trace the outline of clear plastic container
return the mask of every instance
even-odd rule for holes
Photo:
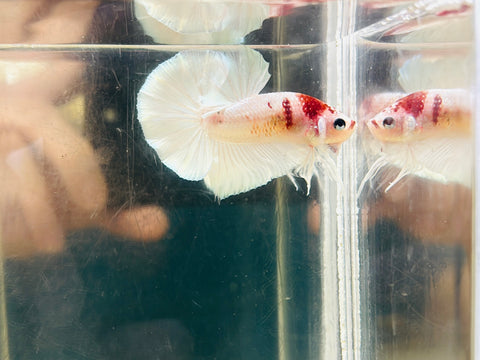
[[[0,359],[462,359],[471,356],[472,283],[473,129],[474,50],[472,3],[467,1],[252,1],[157,1],[158,9],[149,7],[150,1],[0,1],[0,179],[4,190],[0,196],[1,233],[0,282]],[[146,140],[137,113],[137,96],[148,75],[160,64],[182,51],[240,53],[245,46],[262,55],[271,76],[262,92],[300,92],[322,100],[357,121],[354,134],[338,148],[325,149],[336,163],[337,179],[321,164],[310,190],[302,179],[283,176],[248,191],[218,200],[202,181],[186,181],[165,165]],[[456,116],[467,118],[468,131],[457,135],[457,117],[451,116],[452,130],[439,137],[392,143],[373,137],[366,123],[390,103],[412,92],[426,91],[438,99],[431,105],[439,111],[438,89],[444,106],[462,105]],[[188,148],[192,142],[178,137],[178,143]],[[409,173],[396,179],[402,168]]]

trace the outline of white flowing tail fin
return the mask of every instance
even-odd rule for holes
[[[135,0],[135,12],[146,33],[159,43],[221,44],[240,43],[246,35],[252,31],[261,27],[263,21],[269,17],[270,7],[260,2],[234,2],[224,3],[204,1],[164,0]]]
[[[140,90],[137,103],[138,117],[148,142],[157,152],[162,162],[183,178],[190,180],[201,180],[209,174],[207,182],[216,193],[240,192],[245,191],[245,187],[255,187],[250,183],[227,187],[218,184],[227,181],[224,176],[234,176],[235,172],[225,174],[225,170],[236,168],[236,176],[244,178],[249,175],[241,175],[238,167],[231,164],[239,159],[228,159],[228,153],[219,153],[226,146],[210,138],[202,124],[202,115],[206,112],[221,108],[246,97],[258,94],[269,80],[268,65],[259,53],[243,46],[240,50],[229,52],[203,51],[187,51],[179,53],[172,58],[159,65],[149,76]]]
[[[227,70],[218,66],[218,71],[213,79],[204,75],[207,70],[205,65],[211,62],[218,63],[218,57],[216,53],[206,52],[204,53],[180,53],[171,59],[159,65],[149,76],[139,92],[137,103],[138,117],[148,142],[157,152],[162,162],[182,177],[189,180],[200,180],[205,176],[212,162],[214,149],[201,125],[202,109],[210,94],[203,78],[213,81],[221,81]],[[200,57],[205,61],[198,61]]]

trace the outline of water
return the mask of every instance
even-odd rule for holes
[[[471,218],[471,190],[473,141],[470,133],[460,139],[463,143],[442,157],[442,170],[450,166],[449,155],[461,166],[457,169],[443,172],[451,179],[458,175],[457,179],[446,183],[433,175],[408,176],[391,189],[391,194],[379,192],[362,194],[366,202],[360,201],[363,214],[364,235],[369,259],[368,272],[377,276],[370,286],[370,309],[375,319],[373,340],[377,358],[443,358],[467,358],[470,354],[470,288],[472,227]],[[406,90],[410,92],[426,89],[447,88],[472,88],[473,59],[470,32],[457,32],[460,36],[450,35],[449,31],[455,28],[467,29],[471,25],[467,20],[451,19],[423,30],[421,21],[413,31],[393,36],[384,36],[381,31],[364,31],[358,44],[358,50],[367,60],[360,64],[359,79],[369,85],[362,93],[363,100],[373,94]],[[369,188],[385,188],[385,173],[397,173],[399,169],[382,172]],[[365,136],[363,149],[368,149],[372,141]],[[432,142],[428,145],[440,152],[444,148]],[[428,166],[434,167],[435,158],[430,157]],[[378,63],[378,67],[370,67],[370,63]],[[442,33],[446,41],[441,42]],[[439,28],[450,29],[442,32]]]
[[[325,2],[318,4],[277,2],[275,14],[246,36],[244,43],[263,54],[272,77],[263,92],[296,91],[320,98],[358,120],[357,133],[343,145],[336,159],[343,186],[321,173],[308,195],[302,181],[299,190],[285,177],[246,193],[217,202],[201,182],[184,181],[163,165],[144,139],[136,117],[136,96],[147,75],[159,64],[183,49],[237,51],[240,45],[224,44],[187,44],[192,38],[177,38],[169,45],[157,45],[143,31],[130,2],[66,2],[43,9],[22,1],[24,17],[14,12],[8,0],[0,3],[11,22],[0,39],[1,120],[8,126],[1,139],[3,196],[1,197],[3,262],[0,267],[0,359],[377,359],[466,359],[470,353],[471,231],[472,189],[468,183],[441,183],[437,178],[409,175],[385,194],[382,180],[394,173],[383,170],[358,193],[358,188],[379,148],[362,124],[365,100],[379,93],[442,87],[472,89],[472,39],[466,35],[444,41],[421,33],[425,29],[415,24],[392,36],[385,35],[386,29],[396,28],[395,16],[388,22],[377,22],[409,5],[402,1],[389,7],[369,9],[364,3]],[[410,81],[410,90],[398,79],[399,71],[409,59],[433,60],[425,80]],[[453,158],[467,169],[472,169],[471,159],[462,151]],[[419,17],[445,26],[444,18],[421,13]],[[76,26],[61,27],[62,21],[70,22],[73,13]],[[55,24],[65,31],[50,31]]]

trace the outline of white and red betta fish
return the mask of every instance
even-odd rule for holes
[[[332,156],[341,143],[348,139],[354,130],[355,122],[323,102],[307,95],[289,92],[259,94],[269,79],[268,64],[260,53],[247,47],[241,47],[236,51],[227,52],[213,51],[183,51],[161,64],[150,74],[139,92],[137,105],[138,117],[148,143],[155,149],[163,163],[183,178],[189,180],[203,180],[208,188],[220,199],[256,188],[277,177],[297,175],[305,179],[309,189],[311,177],[317,173],[319,163],[331,177],[336,178],[336,167]]]
[[[431,89],[423,91],[417,91],[400,98],[381,111],[367,122],[367,126],[372,134],[381,144],[381,153],[377,160],[371,166],[360,187],[359,192],[366,182],[377,174],[380,169],[387,165],[394,165],[400,169],[398,175],[386,189],[387,191],[406,175],[411,174],[443,182],[456,182],[471,187],[472,151],[472,96],[468,91],[461,89]]]

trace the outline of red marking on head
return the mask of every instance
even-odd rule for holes
[[[438,93],[434,98],[433,105],[432,116],[432,120],[435,126],[438,122],[438,118],[440,110],[440,107],[442,103],[442,98]]]
[[[302,111],[308,118],[312,120],[316,120],[324,111],[329,110],[333,115],[334,111],[330,106],[315,98],[306,95],[300,94],[302,95],[298,95],[298,99],[299,99],[302,106]]]
[[[285,117],[286,123],[286,128],[289,129],[293,124],[293,118],[291,104],[288,98],[284,98],[282,102],[283,112]]]
[[[270,102],[267,103],[267,104],[270,109],[272,109],[272,106]]]
[[[394,107],[394,112],[400,107],[413,116],[416,117],[421,114],[424,108],[427,92],[423,91],[418,91],[420,92],[415,92],[397,101]]]

